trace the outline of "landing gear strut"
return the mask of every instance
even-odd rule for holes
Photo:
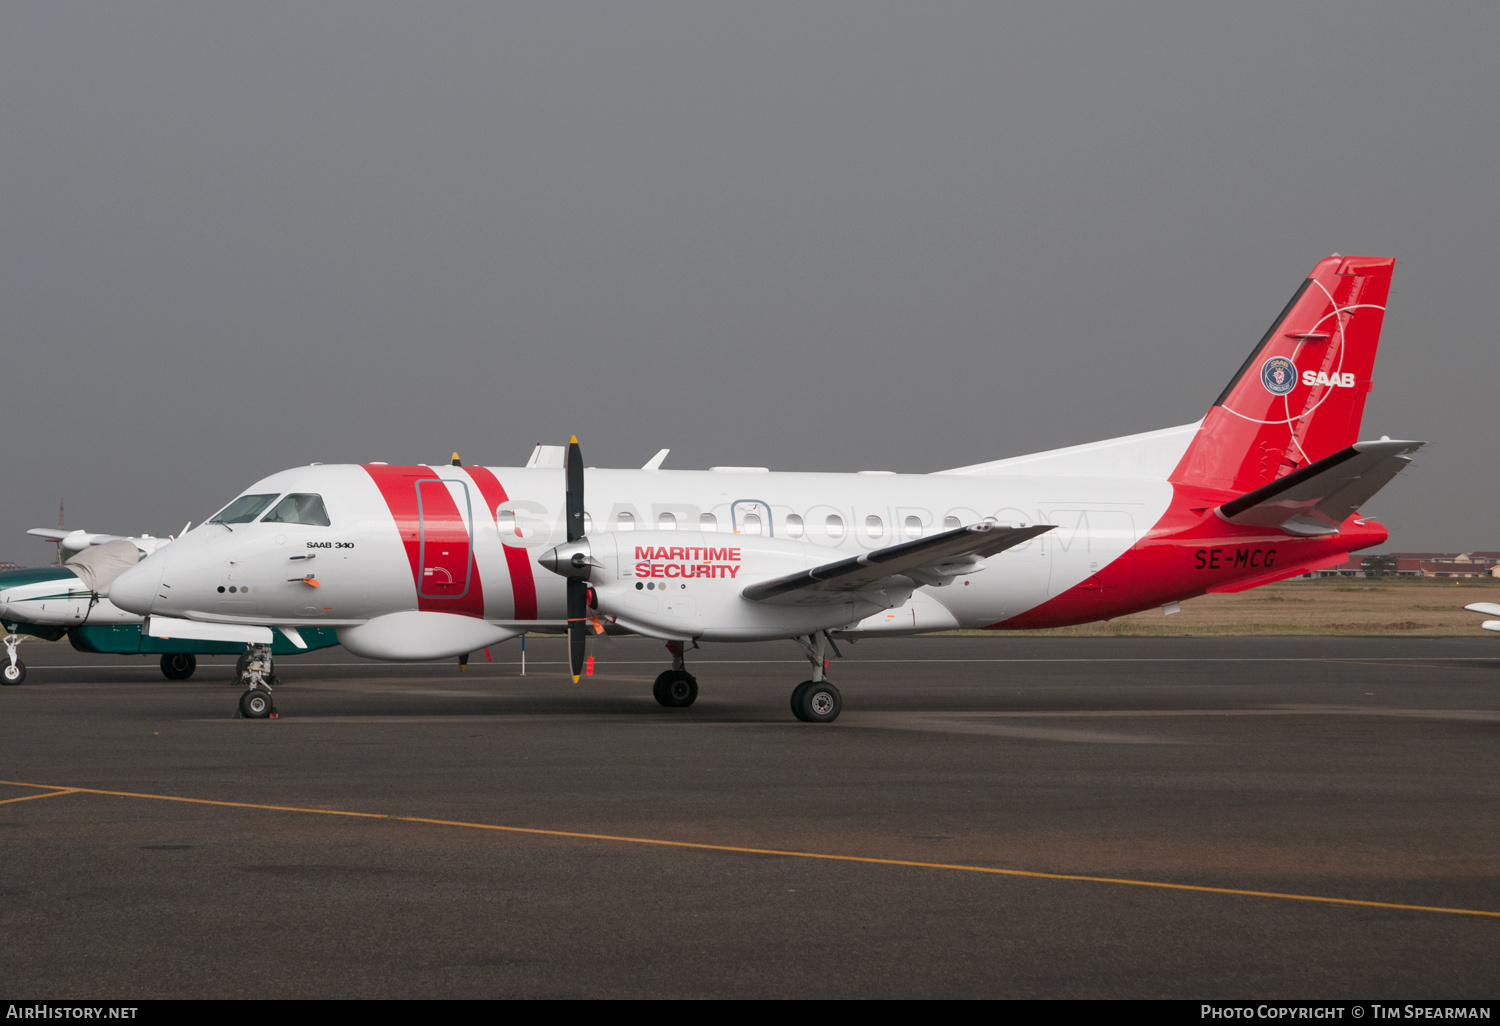
[[[837,688],[826,680],[825,674],[827,663],[826,654],[828,647],[840,655],[829,634],[825,631],[797,640],[806,652],[813,667],[813,678],[798,685],[791,695],[791,710],[796,718],[804,722],[829,723],[836,719],[842,710],[841,696]]]
[[[192,654],[182,653],[164,654],[160,660],[161,671],[168,680],[186,680],[192,676],[196,668],[196,657]]]
[[[12,633],[7,633],[4,638],[8,656],[8,662],[0,671],[0,684],[11,686],[19,685],[26,679],[26,665],[17,657],[17,649],[23,640],[22,636]]]
[[[273,664],[270,645],[251,644],[237,664],[237,668],[242,668],[240,680],[246,687],[239,700],[239,713],[246,718],[276,718],[278,714],[271,696],[273,677]]]
[[[666,646],[672,657],[673,664],[672,669],[662,672],[656,679],[653,686],[654,697],[661,706],[672,708],[683,708],[693,705],[698,693],[697,681],[685,668],[684,650],[682,644],[677,642],[668,642]]]

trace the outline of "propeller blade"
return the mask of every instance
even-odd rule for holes
[[[566,453],[565,472],[566,487],[565,500],[567,542],[575,542],[584,536],[584,472],[579,444],[576,436],[572,436]]]
[[[569,577],[566,582],[570,670],[575,684],[579,682],[583,671],[585,645],[588,626],[587,594],[589,585],[581,579]]]
[[[571,576],[567,579],[567,608],[570,668],[574,683],[578,683],[583,671],[585,646],[588,626],[588,585],[584,579]],[[584,472],[580,447],[576,436],[572,436],[566,453],[565,468],[565,496],[566,536],[569,543],[577,542],[584,537]]]

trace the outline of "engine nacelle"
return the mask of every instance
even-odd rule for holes
[[[747,585],[830,562],[830,550],[803,542],[748,535],[685,531],[602,532],[586,538],[591,565],[587,578],[595,594],[599,612],[638,633],[670,640],[751,640],[781,638],[851,625],[878,611],[903,604],[911,588],[853,593],[833,601],[825,594],[806,604],[751,602],[741,594]]]

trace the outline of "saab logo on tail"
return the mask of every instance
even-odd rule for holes
[[[1337,373],[1316,372],[1308,370],[1302,373],[1301,379],[1302,384],[1310,386],[1319,385],[1326,385],[1334,387],[1355,387],[1355,375],[1349,372]]]
[[[1264,362],[1260,374],[1263,385],[1272,395],[1287,395],[1295,386],[1298,379],[1297,368],[1289,358],[1281,356],[1274,356]]]

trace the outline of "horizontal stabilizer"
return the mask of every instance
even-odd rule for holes
[[[108,534],[91,533],[81,530],[74,530],[43,528],[28,529],[27,534],[60,544],[65,551],[80,552],[90,547],[121,540],[129,540],[124,536]]]
[[[151,615],[145,619],[145,633],[150,637],[269,645],[273,643],[272,629],[268,627],[249,625],[209,623]]]
[[[71,533],[79,533],[62,529],[39,528],[27,529],[27,534],[53,541],[59,541],[66,537]]]
[[[834,596],[875,588],[899,574],[917,584],[944,585],[956,577],[983,568],[982,559],[1010,548],[1048,531],[1056,525],[1036,525],[1018,528],[982,523],[895,545],[854,557],[752,585],[741,593],[747,599],[760,602],[805,602],[809,593],[822,592]]]
[[[1216,511],[1224,520],[1239,525],[1280,528],[1294,534],[1317,535],[1337,533],[1339,525],[1410,463],[1410,455],[1426,443],[1383,439],[1379,441],[1362,441],[1314,462],[1220,506]]]
[[[1492,616],[1500,616],[1500,604],[1489,602],[1479,602],[1465,605],[1463,608],[1466,610],[1480,613]]]
[[[1482,629],[1494,632],[1500,632],[1500,620],[1489,620],[1491,621],[1486,621],[1481,624]]]

